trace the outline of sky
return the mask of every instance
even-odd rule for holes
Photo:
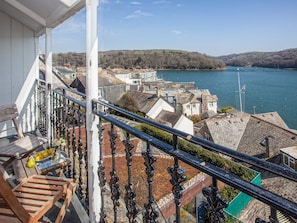
[[[167,49],[183,50],[202,53],[212,56],[217,56],[256,51],[269,52],[293,48],[297,48],[297,0],[151,0],[99,0],[98,13],[98,38],[100,51],[115,50]],[[85,52],[86,45],[85,36],[85,8],[72,17],[52,30],[52,44],[54,53],[64,52]]]

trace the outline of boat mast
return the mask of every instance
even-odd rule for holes
[[[242,91],[240,83],[240,79],[239,68],[237,68],[238,83],[239,95],[240,110],[242,112],[243,111],[242,104],[241,89]]]

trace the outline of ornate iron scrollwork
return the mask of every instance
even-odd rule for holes
[[[173,185],[172,192],[173,193],[176,206],[176,222],[180,222],[180,214],[181,198],[183,193],[184,187],[182,184],[186,179],[186,176],[183,169],[179,167],[178,162],[178,161],[175,157],[174,162],[174,167],[168,167],[168,172],[171,176],[171,178],[170,183]]]
[[[207,200],[205,207],[208,212],[208,217],[209,222],[220,223],[225,221],[222,220],[226,218],[226,216],[223,209],[227,207],[229,203],[218,193],[218,188],[213,186],[212,187],[204,188],[203,188],[202,192],[204,196]]]
[[[125,200],[127,211],[126,217],[127,216],[129,220],[129,222],[137,223],[135,219],[138,212],[138,210],[135,199],[136,195],[133,185],[131,177],[132,156],[133,156],[132,150],[134,147],[135,146],[131,143],[128,132],[125,140],[123,140],[123,142],[125,146],[126,158],[127,162],[128,174],[128,183],[129,184],[125,185],[126,192],[125,196]]]
[[[100,117],[99,119],[99,123],[97,127],[98,127],[99,143],[100,153],[100,157],[98,163],[98,170],[99,184],[101,192],[101,200],[100,219],[99,223],[106,223],[106,213],[104,203],[104,194],[106,190],[105,185],[106,185],[106,181],[105,168],[103,160],[102,147],[103,137],[103,133],[104,129],[102,125],[102,121]]]
[[[100,223],[105,223],[106,221],[106,215],[104,203],[104,194],[106,190],[105,185],[106,183],[105,168],[104,164],[102,160],[101,159],[98,163],[99,166],[98,167],[99,185],[101,190],[101,200]]]
[[[146,166],[146,170],[148,185],[148,203],[146,203],[144,204],[145,212],[143,216],[143,221],[146,223],[158,223],[158,221],[156,219],[158,218],[159,214],[156,209],[154,204],[155,202],[153,195],[152,189],[153,177],[155,168],[153,165],[153,163],[155,163],[157,159],[152,154],[150,150],[150,146],[147,142],[147,150],[146,152],[142,152],[142,156],[143,156],[145,161],[144,164]]]
[[[114,222],[117,222],[117,214],[118,208],[120,205],[119,199],[121,194],[120,188],[119,185],[119,178],[117,175],[115,161],[115,160],[116,140],[117,136],[114,131],[114,127],[112,123],[111,125],[111,129],[109,132],[111,149],[112,157],[112,171],[110,172],[110,176],[111,176],[110,180],[111,198],[113,202],[114,208]]]

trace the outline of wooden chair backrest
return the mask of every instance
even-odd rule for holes
[[[16,119],[19,115],[18,110],[15,104],[11,105],[6,105],[0,106],[0,122],[10,121],[10,119],[13,123],[18,135],[20,138],[24,137],[21,128],[16,120]]]

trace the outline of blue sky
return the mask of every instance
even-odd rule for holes
[[[98,26],[99,50],[166,49],[173,49],[193,51],[215,56],[255,51],[262,51],[266,52],[275,51],[291,48],[297,48],[297,0],[291,0],[169,0],[133,0],[129,1],[123,0],[99,0],[98,15]],[[53,52],[85,52],[85,8],[53,30]]]

